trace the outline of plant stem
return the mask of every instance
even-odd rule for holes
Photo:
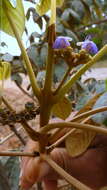
[[[79,181],[70,175],[63,169],[58,165],[47,155],[43,155],[45,154],[41,155],[41,156],[53,169],[69,183],[75,187],[79,190],[92,190],[90,188],[83,184]]]
[[[76,81],[78,80],[81,75],[85,73],[85,71],[86,71],[96,62],[105,54],[106,54],[107,50],[107,45],[105,45],[92,59],[91,61],[90,61],[82,67],[72,76],[70,80],[66,82],[64,86],[60,89],[58,94],[54,97],[56,102],[57,102],[62,98],[63,98],[65,94],[69,91],[71,87],[75,82]]]
[[[51,42],[53,35],[55,25],[53,25],[49,27],[49,34],[48,51],[47,63],[46,68],[46,74],[44,87],[42,91],[42,94],[40,104],[40,125],[41,127],[45,125],[49,122],[50,114],[51,114],[52,100],[52,85],[53,71],[54,57],[54,53],[52,48],[52,44],[54,43]]]
[[[94,115],[94,114],[102,112],[107,111],[107,106],[102,107],[98,108],[97,108],[93,110],[85,112],[85,113],[80,114],[76,116],[71,120],[69,121],[73,121],[72,122],[80,120],[92,115]]]
[[[44,133],[48,132],[53,129],[58,128],[62,129],[65,128],[75,128],[85,130],[96,131],[94,132],[101,133],[107,135],[107,129],[102,127],[86,124],[74,122],[62,122],[58,123],[55,123],[49,124],[42,128],[41,127],[41,132]]]
[[[53,44],[53,43],[55,40],[55,34],[56,36],[55,31],[56,15],[56,0],[51,0],[51,14],[50,23],[48,29],[48,54],[46,68],[46,74],[44,87],[44,91],[48,93],[50,93],[52,85],[53,70],[54,58],[54,49],[52,48]]]
[[[49,24],[50,26],[56,23],[56,0],[51,0],[51,16]]]
[[[35,153],[25,152],[14,152],[6,151],[2,151],[1,153],[0,151],[0,156],[20,156],[33,157],[35,156]]]
[[[11,105],[10,105],[6,99],[6,97],[5,99],[2,95],[2,100],[3,102],[7,107],[10,111],[15,112],[15,111]]]
[[[18,132],[14,125],[12,124],[9,125],[10,130],[14,132],[14,133],[21,142],[24,146],[26,143],[24,139],[22,137]]]
[[[63,77],[63,78],[56,90],[54,91],[54,95],[56,95],[59,91],[63,85],[67,78],[71,70],[71,66],[70,68],[69,66],[64,76]]]
[[[107,22],[107,18],[101,20],[99,20],[89,23],[86,25],[79,28],[74,31],[77,32],[77,33],[83,30],[87,27],[89,27],[95,24],[95,25],[98,24],[98,25],[103,23]]]
[[[52,85],[53,73],[54,57],[54,51],[52,47],[53,45],[53,43],[55,39],[55,30],[56,14],[56,0],[51,0],[51,13],[50,24],[48,28],[48,53],[46,65],[46,75],[45,80],[44,87],[42,91],[42,95],[40,103],[40,108],[41,106],[40,113],[40,125],[41,127],[45,125],[49,122],[50,114],[51,114],[52,102]]]
[[[6,15],[13,31],[18,43],[22,53],[23,57],[24,60],[27,68],[27,70],[29,77],[32,87],[34,93],[37,98],[40,99],[40,93],[41,95],[39,87],[36,80],[35,75],[32,68],[29,58],[23,44],[19,34],[17,30],[16,26],[14,22],[14,19],[10,12],[9,12],[7,7],[6,6],[5,0],[4,2],[5,7],[4,10]]]

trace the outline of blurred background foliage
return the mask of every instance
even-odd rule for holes
[[[56,32],[57,36],[68,36],[72,38],[71,45],[76,51],[79,47],[75,44],[79,41],[84,41],[87,35],[91,35],[92,40],[96,43],[99,49],[105,44],[107,43],[107,1],[105,0],[86,0],[88,1],[82,0],[68,0],[64,1],[63,6],[59,8],[57,8],[57,19]],[[49,14],[46,14],[42,16],[39,16],[36,11],[34,7],[30,7],[27,12],[26,15],[26,20],[29,20],[32,16],[34,23],[38,24],[39,27],[42,31],[42,29],[45,22],[46,27],[46,31],[40,34],[36,29],[36,25],[35,28],[35,32],[33,32],[28,38],[29,43],[30,41],[30,45],[27,49],[28,54],[35,72],[35,76],[39,72],[44,70],[45,68],[46,57],[47,51],[47,29],[49,22]],[[19,73],[23,73],[26,74],[26,70],[22,65],[23,60],[21,56],[12,56],[11,54],[7,53],[5,55],[1,54],[0,56],[3,61],[7,61],[11,62],[12,68],[12,80],[17,80],[21,81],[19,74]],[[60,80],[65,70],[66,66],[62,61],[60,63],[55,65],[55,75],[54,77],[55,81]],[[31,2],[34,4],[36,4],[34,0],[33,1],[29,0],[25,0],[22,2],[27,1]],[[6,46],[6,44],[2,41],[1,45],[2,47]],[[28,29],[26,26],[25,31],[27,35],[28,33]],[[41,74],[42,75],[43,71]]]
[[[76,44],[78,42],[84,41],[87,35],[91,35],[92,39],[97,45],[99,49],[104,46],[107,42],[107,0],[65,0],[63,6],[57,9],[57,19],[56,32],[57,36],[68,36],[72,38],[71,45],[77,53],[79,48]],[[34,23],[38,24],[39,28],[42,30],[45,21],[46,31],[40,34],[36,29],[36,25],[35,30],[28,38],[30,45],[27,49],[27,51],[35,73],[35,77],[37,76],[38,83],[42,86],[43,84],[43,79],[45,75],[45,68],[47,49],[47,30],[49,22],[49,14],[43,15],[44,16],[39,16],[34,8],[30,7],[26,14],[26,20],[29,20],[32,16]],[[73,85],[68,97],[72,100],[73,109],[80,110],[85,103],[96,93],[105,93],[98,101],[95,106],[95,108],[100,106],[107,105],[106,96],[107,98],[107,81],[98,81],[94,78],[90,78],[83,83],[79,80]],[[13,163],[18,162],[16,158],[8,158],[2,165],[7,168],[9,168],[5,170],[9,173],[7,174],[4,173],[5,168],[4,170],[1,166],[0,173],[5,175],[0,177],[3,180],[0,180],[0,185],[4,189],[11,190],[8,184],[6,174],[10,181],[9,181],[11,185],[11,189],[17,189],[18,185],[19,172],[19,168],[17,169],[17,164],[14,165]],[[16,82],[20,87],[23,80],[21,73],[27,75],[26,69],[23,63],[22,55],[18,56],[14,56],[8,53],[4,54],[0,53],[0,59],[4,61],[10,62],[12,67],[11,79]],[[55,67],[54,82],[57,83],[62,77],[67,67],[63,60],[57,64],[56,62]],[[107,125],[107,113],[106,111],[102,118],[102,112],[98,117],[104,119],[99,121],[103,122],[102,123]],[[8,46],[3,40],[0,46],[3,47]],[[34,0],[25,0],[22,2],[26,1],[33,2],[31,3],[36,4]],[[103,57],[102,64],[103,60],[107,60],[107,55]],[[25,31],[28,36],[28,29],[26,26]],[[96,115],[93,119],[96,121],[98,119]],[[74,73],[78,68],[78,67],[73,70]],[[12,172],[17,170],[17,173]],[[107,64],[104,66],[107,67]],[[2,161],[3,163],[4,157]]]
[[[56,32],[57,36],[68,36],[72,38],[71,45],[76,51],[77,51],[79,47],[75,44],[78,42],[84,41],[87,35],[91,35],[92,40],[96,43],[99,49],[107,43],[107,1],[105,0],[86,0],[88,1],[82,0],[65,0],[62,7],[58,8],[57,9],[57,19]],[[46,14],[42,16],[39,16],[35,9],[36,8],[30,7],[27,12],[26,15],[26,20],[29,20],[32,16],[34,23],[38,24],[39,27],[42,31],[44,23],[45,23],[46,27],[46,31],[40,34],[37,30],[35,25],[35,32],[33,32],[28,38],[29,43],[30,41],[30,45],[27,49],[28,54],[35,72],[35,76],[39,72],[44,70],[45,68],[46,57],[47,51],[47,29],[49,22],[49,14]],[[7,61],[11,62],[12,68],[12,75],[13,75],[12,79],[18,80],[21,77],[15,77],[15,74],[20,75],[17,73],[22,73],[26,74],[26,68],[24,68],[22,63],[23,61],[21,56],[13,56],[8,53],[4,54],[1,54],[0,56],[3,61]],[[65,70],[66,66],[62,61],[60,63],[55,65],[55,77],[54,75],[55,82],[60,79]],[[31,2],[36,5],[35,1],[33,0],[23,0]],[[6,44],[2,41],[1,45],[2,47],[6,46]],[[28,29],[26,26],[25,29],[26,34],[28,34]],[[107,57],[106,55],[105,58]]]
[[[99,49],[104,46],[107,42],[107,0],[65,0],[62,6],[57,8],[56,31],[56,36],[68,36],[72,38],[71,45],[75,52],[79,51],[80,47],[77,46],[77,42],[83,42],[87,36],[90,35],[92,40],[95,42]],[[26,20],[32,19],[34,23],[38,25],[41,30],[44,28],[44,22],[46,30],[40,34],[37,29],[35,24],[35,32],[28,36],[29,46],[27,50],[28,55],[32,64],[33,69],[36,77],[41,88],[43,85],[45,74],[46,59],[47,51],[47,40],[48,42],[47,30],[49,23],[49,17],[50,13],[46,14],[42,16],[39,16],[34,7],[29,7],[26,13]],[[107,90],[107,81],[97,81],[95,78],[87,80],[83,85],[80,80],[74,84],[69,94],[70,99],[74,100],[74,107],[79,110],[83,104],[93,95],[93,93],[103,92]],[[22,73],[27,76],[26,68],[23,63],[22,55],[18,56],[14,56],[8,53],[0,54],[1,60],[10,62],[12,67],[11,79],[21,86],[23,79],[22,75],[19,75]],[[67,64],[62,60],[58,60],[58,62],[56,58],[56,63],[54,67],[54,85],[60,81],[65,72],[67,68]],[[99,63],[101,67],[107,67],[106,61],[107,59],[107,55],[105,55]],[[70,76],[75,72],[82,66],[80,65],[75,67],[70,74]],[[35,0],[25,0],[23,2],[27,1],[31,3],[36,6]],[[27,36],[28,34],[28,28],[26,25],[25,30]],[[7,46],[2,40],[1,46]],[[29,83],[28,89],[31,87]],[[82,97],[84,93],[84,98]],[[76,101],[77,105],[75,105]],[[104,66],[103,65],[104,62]]]
[[[68,36],[72,38],[71,45],[76,53],[81,48],[77,46],[77,42],[83,42],[87,36],[90,35],[92,40],[96,43],[99,49],[104,46],[107,42],[107,1],[105,0],[65,0],[62,6],[57,8],[57,13],[56,36]],[[47,50],[47,30],[49,23],[49,17],[50,13],[46,14],[42,16],[39,16],[34,7],[29,7],[26,13],[26,20],[32,18],[33,22],[37,24],[42,31],[45,22],[46,31],[40,34],[37,29],[35,24],[35,30],[28,38],[30,45],[27,49],[27,52],[33,67],[35,74],[35,78],[37,75],[37,79],[40,86],[42,86],[44,81],[46,60]],[[1,60],[10,62],[12,66],[12,70],[11,79],[17,83],[17,84],[21,85],[23,80],[21,73],[27,75],[26,69],[24,66],[22,56],[14,56],[8,53],[0,55]],[[90,88],[95,89],[95,84],[99,83],[94,79],[93,79],[81,85],[81,82],[77,82],[72,88],[70,94],[70,98],[77,101],[78,96],[82,95],[82,93],[91,94]],[[60,81],[68,65],[62,60],[57,61],[56,59],[56,63],[54,67],[55,70],[54,75],[54,80],[55,84]],[[107,55],[106,54],[100,62],[100,67],[104,65],[106,68],[106,61],[102,61],[107,59]],[[36,5],[35,0],[24,0],[23,3],[26,1],[30,2],[34,5]],[[100,83],[101,88],[100,91],[107,85],[103,82]],[[74,73],[81,65],[74,68],[73,71]],[[25,31],[28,36],[28,29],[26,25]],[[2,40],[1,46],[7,46]],[[88,87],[82,87],[88,85]],[[90,86],[91,83],[91,88]]]
[[[56,32],[57,36],[68,36],[72,38],[71,45],[74,49],[77,49],[76,42],[81,41],[79,42],[84,41],[87,35],[91,35],[92,40],[96,43],[99,49],[105,44],[107,43],[107,1],[105,0],[86,0],[88,1],[82,0],[68,0],[64,1],[63,6],[59,8],[57,8],[57,19]],[[46,57],[47,51],[47,29],[49,22],[49,14],[46,14],[42,16],[39,16],[36,11],[35,8],[31,7],[27,10],[26,16],[26,20],[29,20],[31,16],[34,22],[34,23],[38,24],[39,28],[42,30],[45,21],[46,29],[45,33],[39,34],[36,30],[36,26],[35,28],[35,32],[32,33],[28,38],[30,45],[27,49],[28,54],[35,72],[36,76],[39,71],[43,71],[45,68]],[[18,73],[25,73],[26,75],[26,70],[22,65],[22,57],[20,56],[13,56],[8,53],[4,54],[6,55],[1,54],[0,56],[3,61],[7,61],[11,62],[12,68],[12,75],[13,75],[12,79],[18,80],[21,77],[15,77],[15,74],[18,75]],[[64,72],[66,67],[64,63],[60,63],[55,65],[55,81],[59,80]],[[34,0],[33,1],[29,0],[25,0],[22,2],[27,1],[31,2],[34,4],[36,4]],[[6,44],[2,41],[1,45],[2,47],[6,46]],[[25,31],[27,35],[28,33],[28,29],[26,26]],[[36,43],[35,41],[36,38]]]

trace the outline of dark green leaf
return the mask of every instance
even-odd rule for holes
[[[67,68],[67,66],[63,61],[59,63],[56,63],[55,65],[55,69],[54,76],[56,81],[60,81],[62,78],[62,77],[64,74]]]
[[[103,18],[101,8],[100,9],[101,4],[97,4],[99,3],[95,0],[93,0],[94,9],[97,15],[100,19]]]
[[[99,113],[98,113],[93,116],[92,117],[92,118],[96,123],[103,124],[107,125],[107,111]],[[105,93],[98,99],[93,108],[94,109],[99,108],[105,106],[107,106],[107,92]]]
[[[14,81],[18,84],[21,85],[23,80],[19,73],[16,73],[11,76],[12,81]]]
[[[10,190],[11,189],[9,183],[7,176],[6,169],[1,162],[0,160],[0,190]],[[2,159],[3,159],[3,158],[2,157]]]
[[[20,172],[19,163],[19,158],[17,157],[9,157],[9,158],[6,163],[5,166],[5,167],[7,171],[7,175],[10,183],[11,189],[12,190],[18,190],[19,188],[18,189],[19,183],[19,176]]]
[[[83,4],[85,11],[85,15],[83,20],[84,24],[88,24],[86,23],[89,22],[91,19],[92,21],[91,16],[91,12],[90,7],[86,1],[85,0],[81,0],[82,5]]]

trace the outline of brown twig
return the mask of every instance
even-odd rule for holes
[[[15,111],[12,107],[8,102],[9,101],[5,100],[7,99],[2,96],[2,100],[3,102],[7,107],[7,108],[13,112],[15,112]]]
[[[14,132],[10,133],[9,135],[5,137],[0,141],[0,145],[7,141],[7,140],[15,135]],[[24,128],[21,127],[16,130],[19,131]]]
[[[21,87],[23,86],[19,85],[15,80],[15,83],[20,90],[26,95],[32,99],[33,101],[37,103],[37,100],[32,96],[23,88]]]
[[[89,27],[95,24],[99,24],[98,25],[103,23],[106,22],[107,22],[107,18],[105,19],[104,19],[92,22],[84,26],[80,27],[80,28],[75,30],[75,32],[79,32],[83,30],[87,27]]]
[[[24,139],[22,137],[18,132],[14,125],[12,124],[9,125],[10,130],[14,132],[15,136],[16,135],[23,145],[27,144],[26,143]]]
[[[18,132],[14,125],[12,124],[8,126],[11,128],[9,129],[13,131],[15,135],[16,135],[23,145],[25,145],[26,144],[24,140]],[[2,97],[2,100],[3,102],[8,108],[10,110],[13,112],[15,112],[13,108],[12,107],[4,97]]]
[[[27,152],[14,152],[6,151],[2,151],[1,153],[0,151],[0,156],[22,156],[26,157],[24,156],[29,157],[33,157],[37,154],[33,153]]]

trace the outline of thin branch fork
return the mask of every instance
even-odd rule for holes
[[[77,130],[78,129],[75,128],[71,129],[66,129],[65,133],[64,131],[65,135],[61,135],[58,139],[59,140],[54,141],[53,135],[50,139],[50,143],[51,141],[52,143],[50,146],[46,147],[46,149],[51,151],[53,149],[64,141],[66,138]],[[80,123],[84,123],[83,124],[85,123],[91,118],[89,117],[87,118]],[[63,131],[63,130],[64,129],[60,130]]]

